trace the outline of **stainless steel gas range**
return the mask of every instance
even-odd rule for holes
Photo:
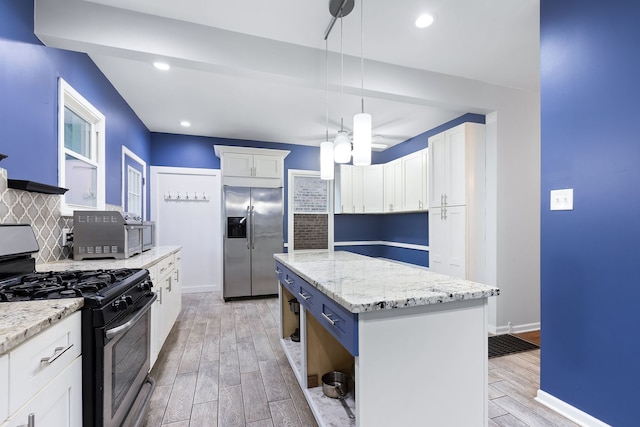
[[[84,307],[82,311],[82,350],[83,426],[135,426],[143,424],[145,412],[155,383],[148,375],[150,364],[150,308],[156,298],[147,269],[118,269],[85,271],[35,272],[35,261],[31,254],[40,250],[30,225],[0,225],[0,304],[23,301],[80,297],[84,298]]]

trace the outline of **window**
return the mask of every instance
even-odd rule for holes
[[[142,174],[137,170],[130,166],[128,166],[127,195],[127,211],[136,214],[141,217],[143,216],[142,207]]]
[[[105,201],[105,168],[104,164],[105,136],[105,117],[83,97],[60,77],[59,82],[59,117],[58,128],[59,150],[59,186],[69,189],[64,196],[61,208],[62,215],[71,216],[74,209],[104,209]]]

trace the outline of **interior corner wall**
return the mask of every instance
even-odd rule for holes
[[[564,403],[605,423],[616,427],[637,426],[640,377],[640,343],[638,339],[640,289],[638,243],[640,239],[640,145],[638,137],[640,55],[638,53],[640,2],[629,0],[611,3],[594,0],[541,0],[541,107],[542,129],[541,262],[542,325],[541,346],[541,390]],[[550,211],[550,190],[573,188],[573,211]]]

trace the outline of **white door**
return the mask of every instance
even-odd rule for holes
[[[151,192],[152,208],[151,217],[156,223],[157,246],[174,245],[182,245],[181,288],[183,293],[213,291],[222,291],[222,230],[221,207],[221,178],[219,170],[163,167],[152,167]]]

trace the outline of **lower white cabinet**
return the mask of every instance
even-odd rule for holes
[[[0,376],[2,380],[0,397],[3,401],[0,405],[0,416],[5,409],[8,416],[0,426],[9,427],[28,425],[30,416],[38,426],[70,427],[82,425],[82,369],[81,346],[81,313],[76,312],[38,334],[14,349],[7,355],[0,357]],[[8,369],[7,378],[3,378],[3,369]]]
[[[429,270],[438,273],[446,274],[454,277],[463,279],[467,278],[467,268],[466,264],[467,256],[467,240],[466,231],[467,229],[466,206],[454,206],[456,207],[435,208],[431,208],[429,215]]]
[[[157,360],[159,353],[181,310],[181,289],[180,282],[181,250],[162,259],[152,266],[148,268],[152,282],[155,286],[153,288],[158,297],[151,309],[151,368]]]

